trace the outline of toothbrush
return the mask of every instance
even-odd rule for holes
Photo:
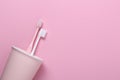
[[[27,47],[27,52],[31,53],[32,49],[34,44],[39,31],[40,31],[41,28],[43,24],[41,20],[39,20],[36,26],[37,26],[37,28],[34,35],[32,40],[28,48]]]
[[[46,38],[45,37],[47,33],[48,32],[44,29],[41,29],[38,34],[37,38],[32,50],[31,55],[34,55],[38,44],[40,39],[42,38]]]

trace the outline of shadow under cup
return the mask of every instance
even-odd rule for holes
[[[3,72],[1,77],[0,80],[32,80],[40,67],[40,66],[42,63],[42,59],[38,58],[40,57],[30,55],[30,53],[28,53],[25,51],[21,49],[14,46],[13,45],[12,50],[10,54],[6,65]]]

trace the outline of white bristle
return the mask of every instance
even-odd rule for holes
[[[40,32],[40,36],[44,38],[46,36],[47,32],[45,29],[41,29]]]
[[[42,27],[42,23],[43,25],[42,20],[39,20],[37,24],[37,27]]]

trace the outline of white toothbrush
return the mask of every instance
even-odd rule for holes
[[[42,38],[46,38],[45,37],[47,33],[48,32],[44,29],[41,29],[38,34],[37,39],[36,37],[36,41],[34,45],[32,50],[31,55],[34,55],[35,52],[40,39]]]
[[[40,31],[41,28],[43,24],[41,20],[39,20],[36,26],[37,26],[37,28],[33,38],[28,48],[27,47],[27,52],[31,53],[31,52],[33,48],[33,46],[34,44],[39,31]]]

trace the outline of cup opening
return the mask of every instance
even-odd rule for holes
[[[12,48],[13,49],[21,53],[22,54],[23,54],[29,57],[39,61],[43,61],[44,60],[36,56],[34,56],[24,50],[17,47],[13,45]]]

